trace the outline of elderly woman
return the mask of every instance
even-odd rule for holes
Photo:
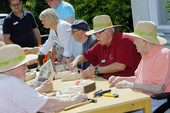
[[[140,91],[142,92],[150,95],[150,94],[166,92],[170,92],[170,50],[160,45],[166,44],[165,43],[167,42],[164,38],[157,36],[157,29],[156,24],[150,21],[139,21],[137,24],[135,29],[133,33],[126,33],[129,35],[133,36],[135,44],[139,53],[143,54],[143,58],[141,60],[135,73],[136,77],[118,77],[112,76],[109,78],[109,82],[111,86],[114,86],[120,88],[129,88]],[[153,112],[158,106],[166,101],[167,100],[153,100],[151,103]]]
[[[53,44],[57,43],[59,46],[57,53],[57,58],[60,63],[61,61],[61,64],[64,64],[66,60],[66,58],[75,57],[81,54],[82,52],[82,44],[76,41],[75,40],[73,36],[71,31],[69,31],[65,30],[71,27],[71,24],[65,21],[61,20],[59,20],[59,18],[56,12],[52,9],[49,8],[43,11],[42,11],[39,17],[42,22],[42,23],[45,27],[46,28],[50,28],[50,31],[49,36],[47,40],[40,50],[41,53],[46,54],[47,54],[49,50],[50,50],[53,45]],[[52,57],[54,57],[53,55]]]

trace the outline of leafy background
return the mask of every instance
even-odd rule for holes
[[[105,14],[109,15],[111,17],[113,24],[122,25],[122,27],[118,27],[119,31],[126,32],[132,32],[133,30],[132,14],[131,9],[131,5],[130,0],[66,0],[64,1],[68,2],[74,6],[76,19],[82,19],[86,20],[89,24],[91,29],[93,28],[93,23],[92,21],[95,16]],[[38,23],[41,34],[48,34],[49,31],[47,29],[43,28],[43,24],[42,26],[40,19],[39,21],[39,14],[45,9],[49,7],[45,0],[22,0],[23,4],[23,9],[28,11],[32,12],[32,13],[36,19],[37,23]],[[7,0],[0,0],[1,7],[0,8],[0,13],[10,13],[11,11],[9,4]],[[46,40],[44,37],[42,40]]]

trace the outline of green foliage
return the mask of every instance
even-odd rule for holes
[[[111,17],[113,24],[117,24],[117,25],[121,24],[123,26],[118,28],[120,29],[118,30],[125,32],[132,32],[133,30],[133,26],[132,17],[130,0],[66,0],[64,1],[68,2],[73,5],[74,9],[75,9],[76,19],[83,19],[87,21],[92,29],[93,27],[93,23],[92,21],[95,16],[105,14],[109,15]],[[39,26],[39,28],[41,32],[41,34],[47,34],[48,32],[48,30],[44,29],[42,23],[41,25],[41,21],[39,19],[39,15],[41,12],[42,11],[48,7],[49,7],[47,3],[45,3],[45,0],[22,0],[23,2],[23,9],[32,12]],[[0,4],[4,4],[0,6],[0,13],[10,13],[11,9],[10,8],[7,0],[0,0]]]
[[[113,24],[122,25],[122,27],[119,27],[119,30],[125,32],[129,32],[133,31],[133,25],[132,18],[131,7],[130,0],[64,0],[72,4],[75,10],[76,18],[77,19],[82,19],[86,20],[89,24],[92,30],[93,21],[92,23],[92,21],[95,16],[105,14],[109,15],[111,17]]]
[[[11,10],[9,6],[8,0],[0,0],[1,7],[0,8],[0,13],[6,13],[8,14],[12,11]]]
[[[39,19],[39,14],[45,9],[49,7],[47,3],[45,3],[45,0],[27,0],[25,4],[23,6],[23,10],[26,10],[31,12],[34,16],[39,27],[41,34],[48,34],[49,30],[48,30],[42,27],[44,26],[42,25],[40,20]]]

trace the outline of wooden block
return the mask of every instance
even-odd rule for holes
[[[66,81],[77,80],[83,78],[82,74],[77,72],[69,72],[71,73],[64,74],[59,77],[61,77],[61,81]]]
[[[92,82],[83,86],[84,92],[84,93],[88,93],[96,89],[96,86],[95,81]]]
[[[58,72],[62,71],[66,69],[64,65],[57,65],[55,66],[56,68],[57,73]]]
[[[27,72],[26,74],[26,78],[23,80],[26,82],[35,78],[36,76],[36,72]]]
[[[37,47],[32,48],[26,47],[22,49],[26,50],[25,53],[25,55],[32,54],[38,54],[39,50],[39,48]]]

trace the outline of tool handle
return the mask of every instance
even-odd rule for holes
[[[93,100],[89,100],[84,102],[76,104],[75,104],[65,108],[64,110],[68,110],[79,106],[84,105],[91,102]]]

